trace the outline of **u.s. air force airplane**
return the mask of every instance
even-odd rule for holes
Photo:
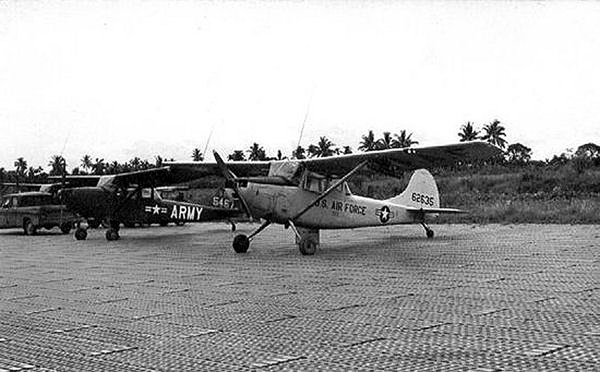
[[[185,173],[199,177],[220,173],[227,181],[227,186],[233,190],[245,212],[251,217],[263,219],[262,225],[249,235],[239,234],[233,239],[233,249],[240,254],[246,252],[252,239],[272,223],[282,224],[294,232],[300,252],[305,255],[313,255],[319,246],[319,229],[341,229],[398,224],[421,224],[425,229],[427,237],[432,238],[434,233],[426,224],[426,216],[444,213],[461,213],[459,209],[441,208],[438,190],[433,176],[423,168],[443,166],[455,163],[486,160],[500,153],[498,148],[487,143],[477,141],[451,145],[384,150],[322,158],[294,160],[251,162],[226,162],[215,152],[216,163],[204,162],[168,162],[171,171]],[[392,175],[409,170],[415,170],[404,193],[386,200],[378,200],[352,194],[346,181],[362,168],[367,166],[372,170]]]
[[[240,215],[240,211],[229,204],[230,208],[208,206],[172,200],[162,199],[155,188],[156,185],[176,182],[178,180],[167,167],[153,169],[103,176],[65,176],[71,185],[79,183],[80,187],[66,187],[58,191],[58,197],[66,206],[70,210],[87,220],[90,226],[99,224],[100,221],[105,221],[109,226],[105,234],[107,240],[118,240],[120,224],[131,225],[136,223],[147,224],[157,223],[164,226],[170,222],[180,223],[187,222],[200,222],[216,220],[226,220]],[[83,240],[87,238],[87,231],[86,224],[78,224],[75,234],[76,240]]]

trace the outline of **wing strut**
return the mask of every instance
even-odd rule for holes
[[[293,221],[295,221],[309,210],[328,195],[340,185],[348,179],[369,162],[365,160],[359,164],[353,169],[326,190],[318,197],[299,212],[295,216],[290,219]]]

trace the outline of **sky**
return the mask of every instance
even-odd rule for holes
[[[32,165],[47,168],[52,155],[63,154],[70,169],[80,165],[83,155],[123,162],[136,156],[153,162],[155,155],[189,162],[194,147],[227,154],[259,142],[271,157],[279,150],[288,156],[299,142],[306,147],[325,135],[337,146],[349,145],[356,151],[362,136],[372,129],[379,138],[385,130],[395,134],[405,129],[423,146],[458,142],[459,128],[469,120],[478,128],[496,119],[505,125],[508,143],[521,143],[533,149],[533,159],[544,159],[589,142],[600,143],[600,2],[434,1],[79,1],[0,1],[0,167],[14,169],[13,161],[22,156]]]

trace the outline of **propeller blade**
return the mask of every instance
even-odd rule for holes
[[[226,180],[228,184],[230,184],[241,203],[244,211],[249,218],[252,218],[252,213],[251,215],[250,209],[246,201],[240,193],[238,187],[237,178],[228,168],[224,161],[216,151],[213,151],[214,156],[217,164],[223,176]]]

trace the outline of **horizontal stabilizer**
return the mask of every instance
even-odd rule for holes
[[[468,213],[467,211],[458,209],[450,208],[423,208],[407,207],[406,210],[411,213],[434,214],[453,214]]]

